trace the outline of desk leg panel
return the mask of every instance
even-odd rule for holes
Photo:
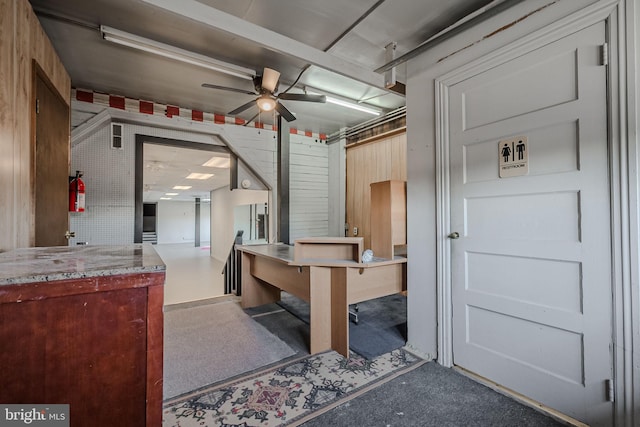
[[[280,289],[277,288],[255,277],[251,274],[252,264],[255,260],[255,256],[242,251],[241,284],[242,288],[241,305],[242,308],[248,308],[270,303],[276,302],[280,300]]]
[[[347,268],[332,268],[331,277],[331,330],[332,334],[331,338],[332,344],[332,348],[337,352],[347,358],[349,357],[349,320],[347,294]]]
[[[331,268],[311,266],[310,269],[310,336],[311,346],[310,350],[311,354],[322,352],[332,348],[332,329],[331,284]]]

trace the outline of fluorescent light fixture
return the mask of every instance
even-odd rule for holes
[[[307,86],[304,86],[304,92],[311,94],[325,95],[326,98],[326,102],[363,112],[373,115],[377,116],[381,116],[381,110],[369,107],[364,106],[352,100],[347,100],[327,95],[318,89]]]
[[[254,70],[221,61],[186,50],[152,40],[112,28],[107,26],[101,25],[100,30],[104,39],[111,42],[168,58],[185,63],[220,72],[233,76],[249,80],[253,80],[253,78],[256,74]]]
[[[326,102],[352,109],[367,113],[372,115],[379,116],[382,112],[358,104],[327,96],[326,98]]]
[[[160,197],[160,200],[170,200],[173,198],[169,197]]]
[[[188,179],[205,180],[210,178],[214,176],[214,174],[198,173],[191,173],[185,178]]]
[[[184,186],[176,185],[178,186],[174,186],[173,189],[178,190],[188,190],[192,188],[192,186]]]
[[[175,196],[179,194],[180,193],[175,193],[171,192],[173,193],[165,193],[165,196]]]
[[[219,168],[230,168],[230,158],[222,157],[218,157],[214,156],[207,161],[202,166],[208,167]]]

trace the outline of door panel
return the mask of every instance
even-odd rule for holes
[[[550,407],[592,425],[609,425],[612,421],[612,404],[605,399],[605,381],[612,377],[612,311],[609,177],[608,172],[606,67],[599,64],[599,47],[604,43],[605,23],[600,23],[452,85],[449,89],[450,129],[451,231],[458,231],[462,237],[451,242],[454,363]],[[528,138],[529,173],[524,176],[499,178],[500,141],[521,136]]]
[[[69,227],[68,198],[69,154],[70,150],[69,139],[70,132],[69,119],[69,108],[63,100],[55,93],[43,79],[39,72],[36,72],[36,110],[35,114],[36,128],[35,159],[35,246],[64,246],[68,244],[65,234]]]

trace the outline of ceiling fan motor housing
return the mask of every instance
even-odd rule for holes
[[[316,102],[324,103],[327,98],[323,95],[318,95],[291,93],[283,93],[276,95],[278,88],[280,73],[276,70],[265,67],[261,75],[256,75],[253,79],[255,92],[254,93],[240,89],[208,84],[204,84],[201,86],[215,89],[224,90],[252,95],[257,94],[257,98],[244,104],[228,113],[230,115],[234,115],[239,114],[251,107],[257,105],[260,111],[271,111],[276,110],[278,114],[288,121],[292,121],[296,119],[295,115],[290,112],[280,101],[281,100]]]

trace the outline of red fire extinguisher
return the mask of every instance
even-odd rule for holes
[[[76,176],[70,180],[69,189],[69,212],[85,212],[85,186],[84,182],[80,179],[83,175],[81,171],[76,171]]]

